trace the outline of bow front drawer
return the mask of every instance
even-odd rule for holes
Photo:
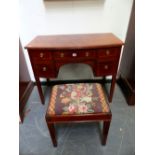
[[[54,58],[57,59],[65,59],[70,58],[74,59],[81,58],[94,58],[96,55],[95,51],[91,50],[75,50],[73,51],[64,51],[54,52]]]

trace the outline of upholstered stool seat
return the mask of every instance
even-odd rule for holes
[[[104,121],[106,122],[104,126],[103,133],[104,137],[103,140],[103,144],[105,144],[110,124],[111,118],[111,112],[108,104],[106,98],[104,91],[100,83],[78,83],[76,84],[68,84],[56,85],[52,88],[50,100],[46,115],[46,119],[54,146],[58,145],[57,144],[55,136],[54,123],[64,122],[89,121]]]

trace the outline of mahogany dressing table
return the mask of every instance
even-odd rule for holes
[[[123,43],[121,40],[111,33],[100,33],[98,34],[86,34],[68,35],[42,36],[38,36],[31,41],[25,48],[27,49],[30,59],[35,78],[40,97],[43,105],[44,103],[44,96],[42,91],[40,79],[41,77],[49,79],[50,78],[56,78],[60,67],[65,64],[72,63],[84,63],[90,65],[92,68],[95,76],[105,76],[112,75],[112,80],[110,89],[109,100],[111,103],[114,90],[116,80],[116,76],[119,62],[121,50]],[[88,79],[86,82],[95,82],[95,80],[92,81]],[[64,83],[61,80],[60,83]]]

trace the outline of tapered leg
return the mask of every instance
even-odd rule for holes
[[[49,130],[50,134],[53,144],[54,147],[58,146],[57,145],[56,136],[55,132],[54,123],[48,123],[47,121],[47,123]]]
[[[113,75],[112,77],[112,81],[111,85],[109,98],[109,102],[112,102],[112,99],[114,91],[116,79],[116,75]]]
[[[47,82],[47,86],[50,86],[50,79],[48,78],[46,78]]]
[[[36,82],[39,94],[41,101],[42,104],[44,104],[44,96],[42,91],[41,84],[39,78],[36,78]]]
[[[103,139],[102,144],[105,145],[106,145],[107,138],[108,134],[111,121],[105,121],[103,127]]]

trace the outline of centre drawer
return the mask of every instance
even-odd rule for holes
[[[54,58],[57,59],[66,59],[71,58],[69,59],[73,58],[71,59],[86,58],[94,58],[96,56],[96,52],[93,50],[74,50],[72,51],[62,51],[54,52]]]

